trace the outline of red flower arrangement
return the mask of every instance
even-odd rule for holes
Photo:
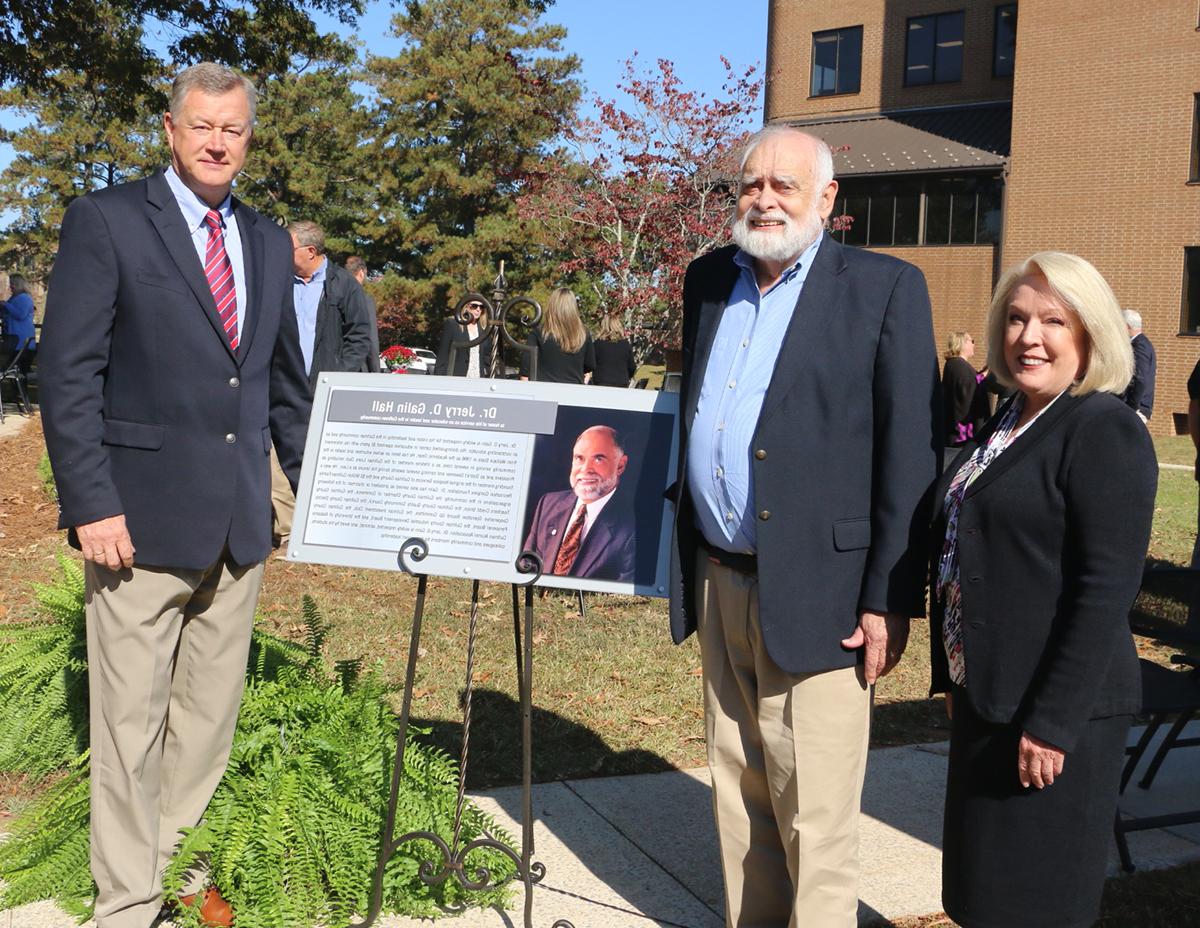
[[[393,373],[407,373],[412,359],[416,356],[414,351],[406,347],[393,345],[382,351],[380,357],[382,371]]]

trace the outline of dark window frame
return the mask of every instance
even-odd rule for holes
[[[1193,98],[1193,123],[1192,128],[1189,173],[1189,183],[1200,183],[1200,93],[1194,93]]]
[[[832,218],[849,214],[854,219],[849,231],[841,230],[831,233],[840,243],[869,248],[908,247],[996,247],[1003,234],[1002,221],[993,238],[988,238],[988,218],[994,210],[994,204],[1002,201],[1003,178],[988,172],[966,172],[954,174],[933,174],[914,177],[867,177],[844,186],[838,193]],[[916,189],[917,232],[915,242],[896,242],[897,229],[908,229],[907,225],[902,226],[897,218],[901,198],[908,200],[914,194],[910,191],[902,192],[888,186],[902,180],[910,180]],[[954,208],[956,199],[965,196],[972,200],[971,208],[973,215],[971,241],[955,240]],[[874,228],[875,199],[890,199],[891,231],[890,242],[880,241]],[[930,227],[938,228],[940,224],[930,222],[929,211],[932,200],[939,203],[944,196],[945,240],[930,241]],[[971,191],[939,190],[938,181],[970,181]],[[860,211],[848,212],[849,200],[858,201]],[[992,189],[984,189],[989,181]]]
[[[906,20],[905,37],[905,59],[903,83],[905,87],[914,87],[950,83],[960,83],[963,79],[965,63],[965,38],[966,32],[965,9],[961,9],[910,17]],[[958,77],[939,79],[937,75],[937,50],[941,20],[954,16],[960,17],[960,31],[958,73]],[[930,81],[910,81],[911,66],[911,49],[912,23],[922,20],[931,21],[933,28],[933,37],[929,63]]]
[[[813,32],[810,56],[810,98],[861,93],[863,24]],[[822,91],[817,88],[817,44],[823,37],[836,36],[836,58],[834,68],[834,90]],[[842,89],[842,48],[845,35],[857,33],[857,72],[854,77],[853,88]]]
[[[1007,3],[996,6],[994,14],[993,30],[992,78],[1007,78],[1014,76],[1015,66],[1015,53],[1016,47],[1018,7],[1016,3]],[[1001,18],[1007,12],[1011,12],[1013,18],[1012,33],[1012,44],[1007,71],[1002,72],[999,67],[1000,61],[1000,38]]]
[[[1200,246],[1184,246],[1182,286],[1181,290],[1180,335],[1200,338]]]

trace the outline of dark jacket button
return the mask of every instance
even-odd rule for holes
[[[763,510],[758,514],[761,521],[767,521],[771,517],[771,513],[767,510]]]
[[[754,453],[756,460],[765,460],[767,456],[766,450],[761,449],[757,449]]]

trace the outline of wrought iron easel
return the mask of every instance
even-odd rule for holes
[[[524,887],[523,928],[532,928],[533,887],[545,877],[546,867],[533,859],[532,748],[533,587],[544,571],[541,559],[534,551],[522,551],[515,563],[517,573],[529,579],[512,585],[515,657],[522,722],[522,837],[520,854],[489,835],[465,843],[461,841],[469,751],[473,685],[473,668],[480,597],[480,581],[473,580],[467,644],[460,775],[451,843],[430,831],[411,831],[396,838],[394,832],[418,656],[427,580],[418,565],[430,554],[426,540],[416,537],[405,540],[398,553],[398,566],[418,580],[398,734],[387,811],[372,888],[370,908],[365,919],[349,928],[370,928],[382,911],[384,876],[388,862],[402,845],[418,839],[435,845],[442,857],[440,864],[425,860],[418,869],[421,880],[435,886],[454,876],[468,892],[492,889],[507,881],[494,882],[487,867],[470,865],[466,858],[475,851],[487,848],[511,857]],[[464,327],[474,321],[464,310],[469,303],[482,302],[487,314],[476,339],[452,345],[447,369],[453,370],[456,350],[469,350],[491,339],[485,374],[492,378],[504,376],[502,341],[529,356],[530,379],[536,379],[537,350],[514,339],[507,329],[510,310],[532,310],[515,316],[517,323],[527,329],[541,320],[541,307],[529,296],[508,297],[502,261],[491,301],[477,293],[468,293],[456,305],[455,318]],[[569,921],[559,918],[550,928],[575,928]],[[520,600],[520,590],[524,591],[524,630]]]

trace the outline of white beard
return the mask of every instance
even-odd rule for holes
[[[815,209],[811,211],[798,223],[782,211],[763,213],[751,208],[741,219],[735,219],[732,225],[732,239],[742,250],[757,259],[775,262],[785,262],[796,258],[820,236],[823,230],[823,221]],[[750,220],[766,219],[783,222],[783,233],[759,231],[750,226]]]

